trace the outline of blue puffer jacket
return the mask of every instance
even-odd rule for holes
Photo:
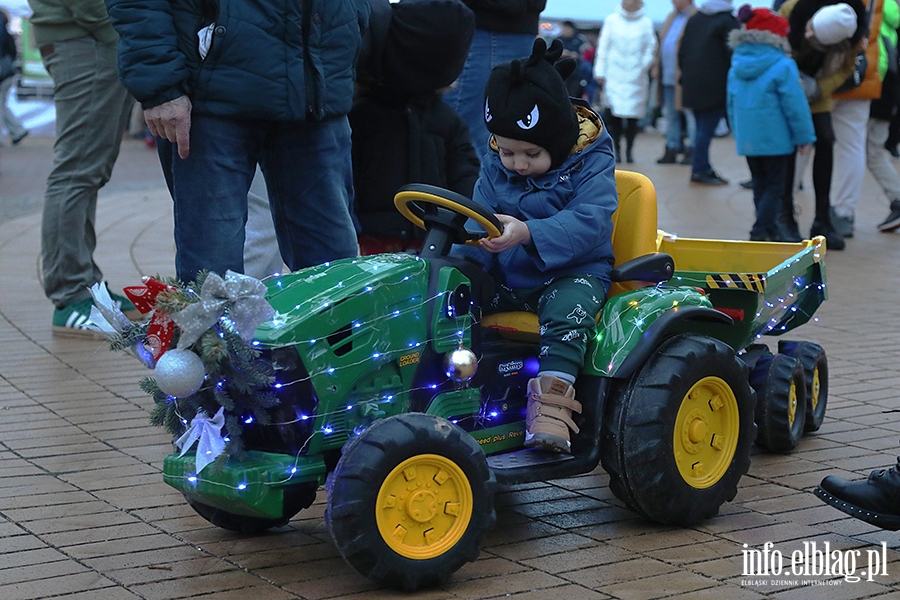
[[[352,104],[355,61],[359,51],[362,31],[367,25],[369,6],[367,0],[105,0],[113,24],[119,35],[119,67],[121,80],[146,109],[187,94],[196,113],[227,117],[267,119],[281,121],[319,119],[348,113]],[[197,33],[210,24],[214,25],[212,39],[206,58],[201,59]]]
[[[812,143],[816,140],[809,105],[800,83],[798,65],[788,56],[789,48],[786,39],[768,31],[742,29],[731,32],[729,42],[733,48],[732,65],[728,75],[727,96],[727,110],[739,156],[774,156],[792,154],[797,146]]]
[[[617,206],[617,194],[614,174],[615,164],[610,137],[603,127],[580,152],[571,154],[559,167],[537,177],[522,177],[504,167],[497,152],[490,152],[485,160],[475,187],[473,199],[494,213],[506,214],[527,222],[532,240],[527,246],[520,245],[495,255],[479,248],[455,246],[454,252],[475,259],[497,278],[503,278],[510,288],[534,288],[564,274],[594,275],[601,280],[607,293],[610,285],[610,274],[614,261],[611,239],[612,229],[611,217]],[[579,108],[583,134],[592,124],[599,125],[600,119],[587,108]]]

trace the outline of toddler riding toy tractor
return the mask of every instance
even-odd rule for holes
[[[610,296],[599,317],[575,388],[583,406],[570,455],[523,448],[527,381],[537,373],[538,329],[536,316],[528,313],[482,314],[495,285],[477,265],[449,255],[450,245],[475,239],[465,226],[472,219],[490,235],[500,235],[498,220],[471,200],[432,186],[410,185],[395,200],[400,212],[427,232],[421,253],[363,256],[336,261],[267,280],[266,298],[277,314],[256,329],[253,344],[275,375],[266,424],[242,415],[244,454],[198,471],[194,450],[165,458],[164,480],[182,492],[198,513],[217,526],[252,533],[283,525],[312,502],[321,484],[328,492],[326,519],[339,552],[356,570],[375,581],[408,590],[441,583],[465,563],[476,559],[483,534],[495,523],[493,496],[498,485],[553,479],[590,472],[601,462],[616,496],[639,515],[663,524],[692,525],[716,515],[721,505],[734,498],[741,476],[747,472],[758,426],[764,448],[789,450],[804,431],[817,428],[824,414],[826,368],[822,348],[803,342],[784,343],[777,355],[756,341],[763,334],[780,334],[807,322],[824,297],[823,239],[791,244],[679,239],[657,232],[656,192],[646,176],[617,171],[619,206],[613,217],[616,264]]]

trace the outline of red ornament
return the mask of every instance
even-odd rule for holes
[[[124,288],[125,294],[143,315],[155,310],[156,298],[162,291],[175,291],[173,287],[144,275],[142,279],[144,286],[129,286]],[[155,312],[149,324],[146,342],[154,358],[157,359],[168,349],[174,334],[175,325],[170,316]]]

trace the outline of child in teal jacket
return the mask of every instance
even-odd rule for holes
[[[787,176],[789,158],[796,149],[806,153],[816,139],[808,101],[801,86],[797,65],[790,56],[790,47],[786,38],[789,27],[786,19],[763,8],[752,9],[748,4],[739,9],[738,18],[744,25],[741,29],[732,31],[728,43],[733,48],[732,64],[728,74],[727,93],[727,112],[739,154],[746,157],[752,175],[756,220],[750,232],[750,239],[758,241],[778,241],[776,221]]]

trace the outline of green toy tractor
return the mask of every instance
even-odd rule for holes
[[[312,502],[323,484],[328,494],[326,519],[339,552],[359,573],[386,585],[408,590],[441,583],[466,562],[476,560],[483,535],[495,522],[493,499],[497,486],[586,474],[602,463],[615,495],[638,514],[661,524],[692,525],[715,516],[722,504],[734,498],[739,481],[748,470],[757,424],[771,432],[775,450],[796,429],[821,421],[824,409],[822,360],[812,344],[793,343],[774,356],[756,342],[762,334],[780,334],[806,322],[824,298],[823,240],[792,244],[684,240],[657,234],[655,190],[648,179],[635,173],[617,172],[619,207],[614,216],[613,246],[617,259],[610,296],[598,319],[575,389],[583,406],[570,455],[523,448],[527,381],[538,373],[537,317],[526,313],[483,314],[495,284],[475,264],[448,255],[452,245],[476,239],[465,227],[473,220],[490,235],[500,235],[497,219],[471,200],[431,186],[409,185],[396,197],[399,210],[427,232],[420,254],[386,254],[341,260],[267,280],[267,299],[278,315],[258,328],[253,342],[274,371],[277,406],[269,410],[269,424],[247,422],[242,431],[246,457],[196,472],[193,452],[165,458],[164,480],[182,492],[196,511],[217,526],[252,533],[283,525]],[[757,396],[777,397],[764,425],[756,408]],[[815,388],[817,401],[807,404],[807,388]]]

